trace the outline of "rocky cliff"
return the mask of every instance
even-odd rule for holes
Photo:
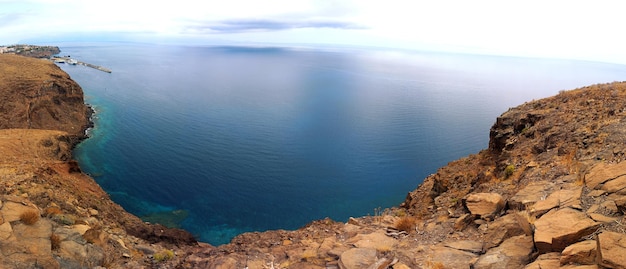
[[[90,110],[84,105],[82,89],[64,72],[58,68],[51,68],[50,62],[43,60],[35,60],[15,55],[2,54],[0,60],[0,97],[2,101],[0,105],[0,128],[5,129],[13,128],[62,130],[75,137],[81,137],[89,123],[88,117]]]
[[[295,231],[282,230],[243,234],[233,239],[231,243],[217,247],[195,242],[191,236],[183,231],[144,223],[112,202],[94,181],[82,173],[71,157],[72,137],[80,136],[87,124],[81,89],[53,64],[27,58],[6,58],[0,54],[0,62],[3,69],[0,86],[3,95],[2,126],[5,130],[0,130],[0,176],[0,268],[341,268],[626,268],[626,231],[625,224],[626,200],[626,83],[601,84],[564,92],[550,98],[526,103],[502,114],[490,130],[490,148],[450,163],[425,179],[399,207],[382,210],[373,216],[352,218],[346,224],[328,219],[313,222]]]

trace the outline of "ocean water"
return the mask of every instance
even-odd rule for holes
[[[345,222],[349,217],[373,214],[375,208],[396,206],[427,176],[448,162],[487,147],[489,129],[499,114],[523,102],[553,95],[559,91],[597,83],[625,80],[626,66],[590,62],[434,53],[373,50],[258,47],[200,47],[115,44],[61,46],[62,54],[112,69],[111,74],[81,66],[59,65],[84,88],[87,102],[96,109],[95,128],[89,132],[92,137],[75,148],[75,155],[83,170],[92,175],[117,203],[145,220],[187,229],[203,241],[217,245],[225,243],[242,232],[300,228],[312,220],[328,217]]]

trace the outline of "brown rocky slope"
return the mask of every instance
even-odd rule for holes
[[[80,172],[75,162],[70,160],[71,132],[22,129],[0,131],[0,173],[2,180],[0,187],[0,268],[93,268],[99,266],[112,268],[447,268],[626,268],[626,232],[624,214],[626,210],[626,117],[626,83],[610,83],[562,92],[551,98],[525,103],[502,114],[491,129],[489,149],[450,163],[425,179],[417,189],[409,193],[402,206],[378,212],[373,216],[354,218],[344,223],[321,219],[293,232],[282,230],[243,234],[234,238],[230,244],[214,247],[194,242],[181,231],[142,223],[112,202],[93,180]]]

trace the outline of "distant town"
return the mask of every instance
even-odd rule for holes
[[[34,45],[16,44],[18,45],[0,46],[0,53],[3,54],[7,53],[10,54],[15,54],[29,57],[38,58],[51,58],[52,56],[60,53],[59,47],[55,46],[40,46]]]
[[[73,65],[81,65],[93,68],[105,72],[110,73],[113,72],[109,69],[104,67],[83,62],[77,60],[72,58],[69,55],[65,56],[55,56],[61,52],[58,46],[42,46],[34,45],[18,44],[16,45],[0,46],[0,54],[13,54],[36,58],[49,59],[54,62],[60,64],[67,63]]]

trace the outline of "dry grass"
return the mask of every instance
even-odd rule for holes
[[[49,207],[45,209],[45,216],[49,217],[53,217],[51,216],[62,214],[62,212],[60,208],[56,207]]]
[[[32,225],[36,223],[40,218],[40,215],[38,211],[32,210],[26,210],[28,211],[24,211],[20,216],[20,220],[25,224],[28,225]]]
[[[435,262],[428,260],[426,263],[426,268],[433,269],[443,269],[446,267],[440,262]]]
[[[395,224],[395,228],[401,231],[405,231],[405,232],[409,233],[413,231],[416,225],[416,221],[415,217],[409,216],[404,216],[399,219]]]
[[[51,234],[50,238],[51,244],[51,250],[56,250],[60,248],[61,239],[60,238],[57,234]]]
[[[534,225],[535,222],[537,218],[532,214],[530,213],[531,209],[530,208],[524,211],[520,211],[516,213],[519,215],[519,216],[527,221],[528,221],[529,224]]]

